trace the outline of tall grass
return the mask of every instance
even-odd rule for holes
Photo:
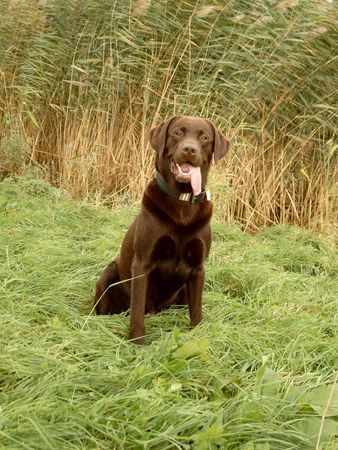
[[[193,330],[189,329],[187,308],[174,308],[146,318],[146,345],[141,348],[128,342],[128,317],[124,314],[104,317],[92,315],[94,282],[101,270],[117,251],[134,210],[129,207],[113,215],[110,209],[72,200],[68,195],[40,180],[25,178],[6,179],[0,185],[0,449],[60,449],[231,450],[333,450],[337,448],[338,428],[337,347],[337,295],[335,255],[330,243],[314,233],[301,228],[284,226],[270,227],[253,236],[220,222],[213,224],[213,246],[207,264],[202,323]]]
[[[335,112],[335,51],[337,39],[334,23],[336,15],[334,2],[311,0],[304,1],[220,2],[163,0],[159,1],[75,1],[57,0],[42,2],[24,0],[15,2],[2,0],[1,4],[2,26],[0,32],[0,81],[1,135],[20,134],[31,150],[31,159],[47,166],[50,179],[73,194],[82,197],[94,196],[104,200],[139,196],[151,174],[153,153],[147,142],[147,132],[151,125],[173,114],[179,113],[210,117],[229,137],[232,144],[231,155],[215,172],[211,183],[221,206],[218,215],[228,220],[237,219],[245,228],[253,230],[272,223],[293,223],[310,226],[320,226],[332,220],[334,179],[336,175]]]

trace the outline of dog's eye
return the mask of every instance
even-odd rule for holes
[[[175,136],[182,136],[183,134],[184,133],[180,130],[177,130],[174,132]]]
[[[201,138],[201,140],[205,141],[209,140],[209,137],[206,135],[202,135]]]

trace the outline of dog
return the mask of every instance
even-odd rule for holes
[[[120,255],[106,267],[96,284],[95,307],[97,314],[117,314],[130,309],[130,337],[136,344],[143,344],[145,332],[145,314],[152,314],[170,306],[188,304],[191,327],[197,325],[202,320],[202,295],[205,274],[204,263],[211,247],[211,236],[210,221],[212,214],[212,204],[206,185],[212,157],[216,163],[225,156],[229,148],[229,142],[211,121],[197,117],[183,116],[174,116],[150,130],[149,139],[151,145],[157,153],[155,178],[147,185],[144,193],[140,212],[128,230],[122,243]]]

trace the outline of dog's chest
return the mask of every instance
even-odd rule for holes
[[[153,263],[156,267],[161,268],[167,272],[173,273],[174,272],[186,271],[190,272],[192,269],[200,267],[202,265],[205,258],[205,244],[199,237],[188,238],[186,237],[181,239],[180,236],[174,236],[164,235],[157,240],[153,248],[151,258]]]

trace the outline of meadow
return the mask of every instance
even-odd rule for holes
[[[213,247],[208,261],[204,299],[204,319],[200,326],[190,331],[187,308],[174,308],[146,319],[146,345],[142,347],[128,343],[128,315],[94,316],[93,311],[94,282],[105,264],[117,253],[122,237],[137,209],[135,204],[115,209],[74,200],[66,192],[51,186],[46,181],[26,175],[15,179],[7,177],[0,185],[0,343],[0,448],[17,449],[182,449],[201,450],[230,449],[253,450],[284,449],[336,449],[338,444],[337,335],[337,301],[336,262],[333,242],[313,232],[294,226],[269,227],[254,235],[243,232],[238,225],[214,221],[213,226]]]

